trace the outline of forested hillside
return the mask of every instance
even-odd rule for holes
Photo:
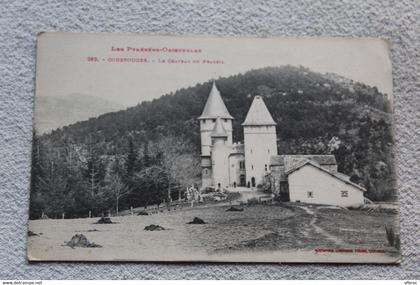
[[[191,170],[190,165],[198,166],[200,139],[197,117],[201,114],[211,86],[210,81],[189,88],[181,89],[149,102],[145,102],[122,111],[107,114],[55,130],[50,134],[39,137],[35,136],[34,143],[31,207],[31,217],[38,217],[41,212],[52,213],[68,212],[75,216],[83,216],[90,208],[97,213],[115,207],[116,199],[109,199],[116,182],[125,194],[118,198],[123,208],[159,201],[165,198],[168,191],[172,193],[175,188],[199,181],[199,166]],[[217,85],[228,109],[234,118],[234,141],[241,141],[243,136],[241,125],[254,96],[261,95],[277,124],[279,154],[332,153],[336,155],[340,171],[351,176],[353,181],[363,184],[368,190],[367,196],[374,200],[386,200],[395,198],[395,171],[393,167],[393,144],[391,106],[386,96],[373,87],[349,80],[337,80],[338,76],[318,74],[302,67],[283,66],[260,69],[217,80]],[[176,162],[166,166],[168,157]],[[45,199],[50,199],[51,203],[45,204]]]

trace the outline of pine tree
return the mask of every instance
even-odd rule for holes
[[[147,142],[144,145],[143,152],[142,163],[142,167],[146,168],[151,166],[152,162],[152,160],[149,151],[149,141],[145,141]]]
[[[88,147],[88,153],[86,157],[82,172],[84,178],[83,189],[83,193],[77,194],[87,200],[82,202],[77,196],[76,200],[82,203],[86,207],[88,207],[95,212],[103,211],[103,199],[105,171],[105,166],[102,161],[100,157],[97,149],[95,144],[90,140]],[[90,194],[86,197],[87,192]],[[79,188],[74,190],[79,191]],[[77,208],[77,202],[76,205]]]
[[[34,130],[33,132],[32,149],[32,162],[30,188],[31,193],[30,198],[30,218],[32,219],[40,217],[45,206],[44,203],[43,195],[42,191],[42,187],[40,187],[40,182],[44,175],[44,170],[42,152],[42,148],[41,143]]]
[[[126,167],[126,179],[129,180],[132,178],[136,168],[137,160],[137,154],[133,143],[133,139],[130,137],[129,141],[127,158],[126,161],[125,165]]]

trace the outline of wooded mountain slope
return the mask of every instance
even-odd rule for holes
[[[351,176],[353,181],[363,184],[368,190],[368,197],[375,200],[386,200],[395,198],[395,174],[393,158],[393,143],[392,114],[389,100],[374,87],[329,74],[325,75],[311,71],[303,67],[281,66],[253,70],[226,78],[219,78],[216,82],[225,103],[230,113],[234,118],[234,141],[241,141],[243,137],[242,124],[254,96],[261,95],[277,124],[278,144],[279,154],[323,154],[332,153],[336,155],[340,171]],[[49,134],[40,137],[43,146],[50,151],[60,152],[67,146],[72,145],[84,150],[93,146],[100,155],[126,157],[129,150],[129,140],[138,151],[140,156],[145,144],[151,145],[160,138],[167,136],[178,136],[192,145],[191,152],[199,158],[200,140],[198,116],[202,113],[212,82],[208,81],[189,88],[184,88],[163,96],[150,102],[145,102],[122,111],[105,114],[95,118],[58,129]]]

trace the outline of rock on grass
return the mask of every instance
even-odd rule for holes
[[[113,224],[113,223],[109,217],[102,217],[95,223],[98,224]]]
[[[205,221],[197,217],[194,217],[193,221],[186,223],[189,224],[206,224],[206,222],[203,222]]]
[[[37,236],[39,235],[29,230],[28,231],[28,236]]]
[[[96,247],[101,247],[103,246],[93,243],[91,243],[87,238],[87,237],[82,234],[77,234],[73,236],[70,241],[66,243],[66,245],[72,247],[70,248],[78,247],[82,247],[87,248],[87,247],[91,248]]]
[[[245,210],[243,208],[231,206],[231,207],[226,210],[226,212],[241,212]]]
[[[150,225],[145,227],[144,230],[149,231],[161,231],[166,229],[161,226],[152,224]]]

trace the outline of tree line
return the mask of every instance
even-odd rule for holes
[[[147,206],[153,204],[169,203],[173,199],[178,199],[185,188],[198,182],[200,170],[198,158],[190,150],[194,147],[181,137],[163,136],[154,142],[146,141],[141,145],[137,145],[131,137],[127,140],[128,153],[121,155],[104,155],[94,142],[82,147],[77,145],[69,144],[59,149],[51,146],[50,142],[41,139],[34,133],[33,144],[30,207],[30,219],[39,218],[43,215],[53,218],[61,218],[64,212],[66,218],[71,218],[103,215],[111,212],[116,214],[131,207]]]

